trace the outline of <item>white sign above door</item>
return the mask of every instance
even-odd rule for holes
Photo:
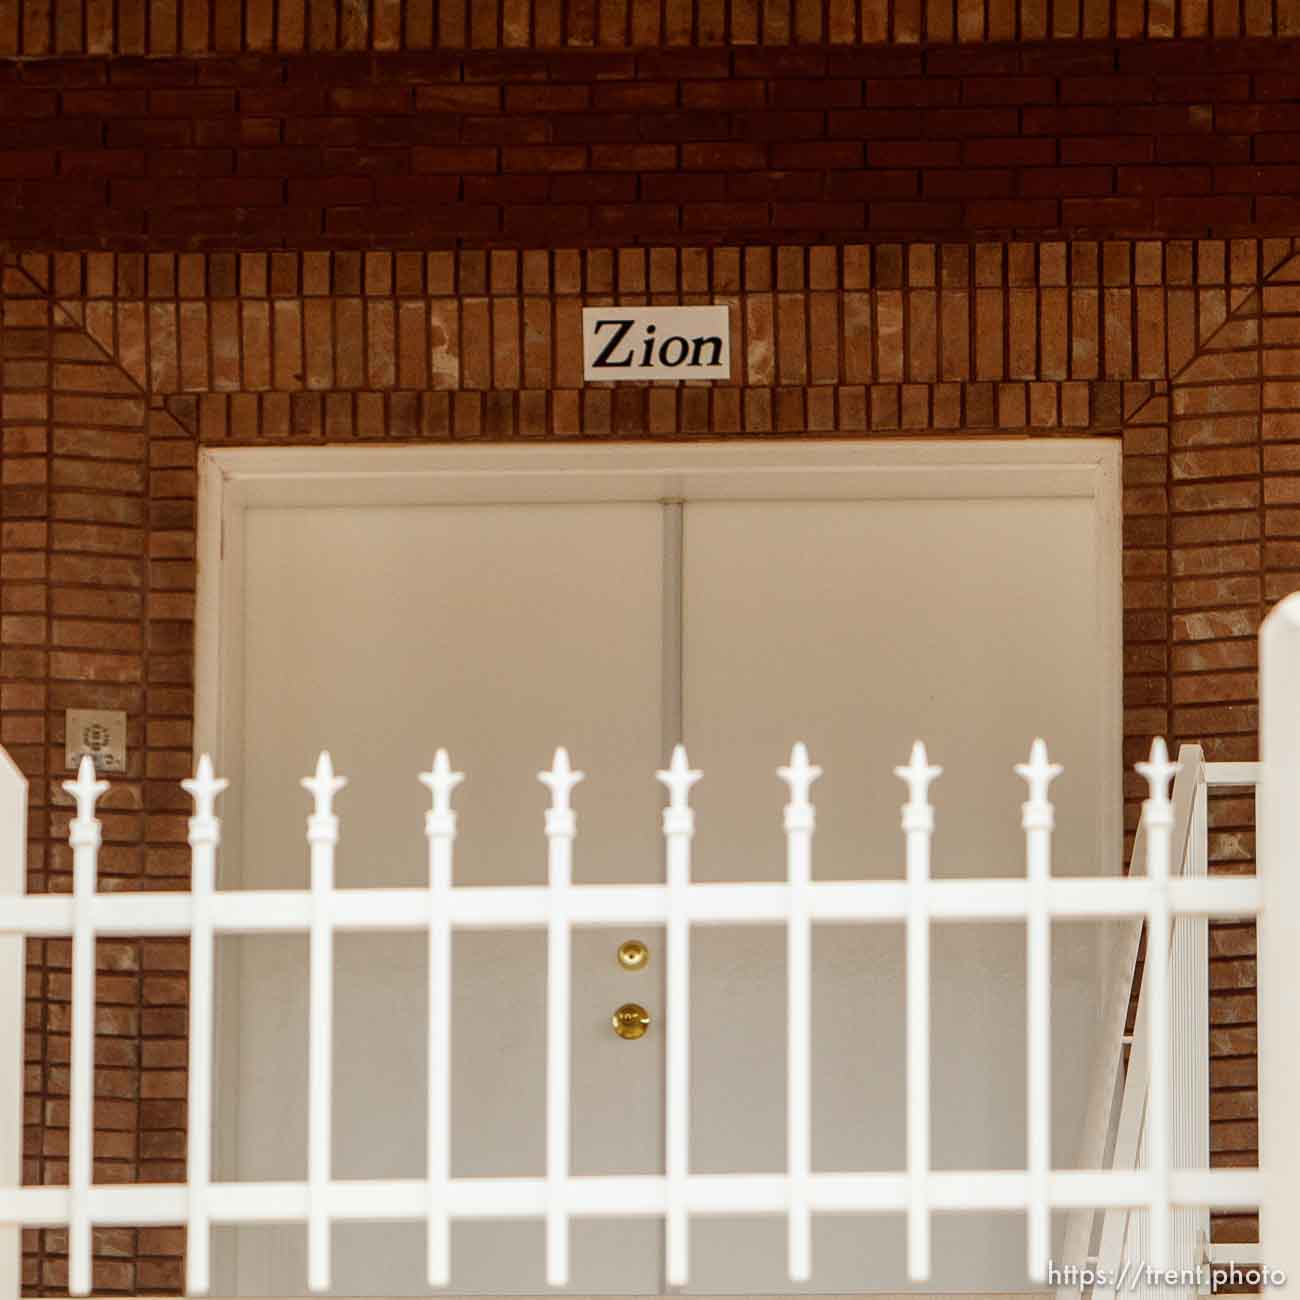
[[[588,381],[730,379],[730,334],[729,307],[721,306],[633,307],[583,308],[584,379]]]

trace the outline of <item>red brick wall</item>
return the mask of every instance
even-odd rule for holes
[[[191,767],[195,450],[203,442],[782,436],[1116,436],[1124,446],[1125,764],[1157,734],[1204,743],[1212,759],[1255,757],[1255,634],[1265,610],[1300,579],[1300,0],[590,0],[0,0],[0,738],[31,778],[30,889],[70,889],[62,711],[89,705],[127,710],[132,766],[106,803],[102,888],[186,888],[182,778]],[[100,944],[95,1178],[108,1182],[182,1177],[185,1127],[185,945],[126,941]],[[612,301],[729,303],[737,378],[717,387],[584,386],[576,365],[580,305]],[[1213,1159],[1232,1165],[1256,1160],[1253,926],[1215,926],[1211,937]],[[38,1183],[67,1179],[68,943],[30,944],[26,1177]],[[96,1233],[96,1288],[108,1294],[175,1294],[181,1287],[182,1233],[166,1228]],[[1210,813],[1214,870],[1253,870],[1250,800],[1217,798]],[[25,1290],[55,1295],[65,1288],[65,1233],[27,1233]],[[1130,772],[1124,789],[1130,832],[1142,791]],[[1250,1219],[1224,1218],[1218,1236],[1248,1238]]]
[[[1248,36],[1300,35],[1300,9],[1295,0],[1101,0],[116,0],[14,0],[0,8],[0,54],[158,54],[257,51],[478,48],[776,45],[796,43],[937,43],[1115,37]]]
[[[1140,758],[1154,733],[1203,743],[1212,759],[1255,757],[1255,632],[1269,604],[1300,585],[1300,240],[1246,239],[1068,241],[431,251],[8,254],[0,283],[0,433],[4,442],[0,522],[0,737],[32,780],[31,889],[69,890],[68,800],[60,789],[64,708],[95,705],[128,711],[131,768],[107,801],[102,888],[186,888],[185,799],[176,783],[191,767],[195,458],[199,443],[656,436],[1117,436],[1124,444],[1125,764]],[[100,945],[96,1178],[109,1182],[183,1176],[185,945],[123,941]],[[581,303],[721,301],[732,305],[736,380],[716,387],[582,386],[576,358]],[[1253,928],[1219,925],[1212,937],[1213,1149],[1219,1164],[1255,1160]],[[68,944],[31,944],[26,1177],[40,1183],[67,1178]],[[174,1294],[181,1286],[179,1230],[115,1230],[96,1234],[96,1284],[106,1293]],[[1250,801],[1219,798],[1211,809],[1214,870],[1253,870]],[[26,1289],[56,1295],[65,1283],[64,1233],[27,1234]],[[1133,827],[1142,790],[1130,772],[1125,784],[1127,825]],[[1249,1234],[1249,1220],[1227,1219],[1221,1236]]]
[[[73,59],[0,61],[0,240],[12,248],[334,248],[765,241],[814,242],[901,238],[1179,234],[1219,237],[1295,230],[1300,180],[1300,39],[1258,41],[1068,42],[1018,46],[773,46],[639,50],[470,51],[187,59]]]

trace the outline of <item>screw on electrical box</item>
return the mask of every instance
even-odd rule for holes
[[[65,763],[70,770],[75,770],[84,755],[89,754],[98,772],[124,772],[126,764],[126,715],[124,711],[70,709],[66,711],[66,734]]]

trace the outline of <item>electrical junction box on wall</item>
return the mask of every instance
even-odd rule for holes
[[[70,709],[66,711],[66,763],[68,768],[76,770],[84,754],[90,754],[98,772],[124,772],[126,763],[126,714],[122,711]]]

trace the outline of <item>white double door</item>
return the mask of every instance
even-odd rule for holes
[[[1010,769],[1043,733],[1069,772],[1058,785],[1061,871],[1095,871],[1102,728],[1098,715],[1096,519],[1086,504],[1041,500],[791,500],[258,508],[246,512],[243,535],[242,803],[235,834],[245,888],[303,887],[306,879],[301,778],[324,746],[350,783],[339,799],[338,886],[423,884],[425,790],[415,779],[441,745],[464,773],[454,874],[457,884],[544,884],[542,769],[561,743],[588,777],[577,789],[576,882],[662,880],[659,768],[679,738],[705,776],[695,789],[697,880],[781,879],[784,869],[779,766],[799,739],[822,766],[813,870],[818,879],[901,876],[897,764],[920,736],[946,771],[937,785],[936,875],[1017,874],[1022,870],[1021,785]],[[692,943],[692,1170],[776,1172],[785,1166],[785,945],[779,926],[697,930]],[[544,1172],[545,934],[459,931],[454,938],[453,1177],[535,1175]],[[663,1171],[663,933],[646,927],[573,934],[572,1171],[579,1174]],[[420,935],[337,936],[333,1154],[335,1178],[421,1177],[424,1171],[426,947]],[[934,1160],[941,1167],[1013,1168],[1024,1163],[1024,943],[1022,926],[943,927],[933,939]],[[814,1169],[897,1169],[904,1165],[903,946],[901,927],[818,926],[814,940]],[[244,1179],[303,1178],[306,1160],[306,939],[238,940],[238,1011],[227,1033],[231,1172]],[[1065,1160],[1078,1134],[1097,972],[1095,944],[1057,933],[1054,1152]],[[775,1221],[696,1220],[692,1223],[692,1292],[788,1292],[784,1233]],[[906,1286],[901,1221],[864,1217],[815,1220],[813,1291],[890,1290]],[[573,1222],[572,1291],[662,1293],[662,1225],[609,1219]],[[453,1226],[453,1292],[545,1292],[542,1223],[474,1221]],[[937,1219],[933,1289],[990,1290],[1026,1286],[1020,1217]],[[335,1225],[333,1278],[339,1295],[425,1295],[422,1225]],[[305,1232],[296,1226],[217,1235],[240,1295],[304,1294]],[[625,1042],[611,1030],[612,1010],[634,1000],[653,1017],[647,1037]],[[630,937],[650,948],[645,970],[621,969],[615,949]]]

